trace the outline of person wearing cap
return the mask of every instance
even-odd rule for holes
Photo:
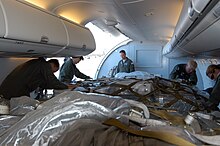
[[[82,60],[83,60],[85,59],[81,56],[77,57],[75,57],[69,58],[65,61],[60,70],[59,79],[62,82],[67,84],[71,83],[74,76],[78,77],[76,78],[86,79],[90,79],[92,78],[80,72],[76,66],[76,64],[77,64]]]
[[[170,74],[169,78],[175,80],[180,81],[189,85],[196,85],[197,83],[197,79],[198,81],[196,73],[197,64],[196,61],[192,60],[189,60],[187,64],[180,64],[176,65]]]
[[[214,87],[212,88],[210,96],[208,102],[205,103],[205,106],[210,109],[214,110],[218,109],[217,106],[219,105],[220,101],[220,66],[218,65],[211,64],[213,65],[209,65],[206,71],[206,75],[212,80],[216,81]]]
[[[122,72],[128,73],[133,72],[135,71],[134,64],[132,61],[132,60],[129,59],[126,55],[126,54],[125,50],[121,50],[120,53],[121,58],[122,58],[119,62],[117,68],[117,73]]]
[[[44,58],[40,58],[38,59],[33,59],[22,64],[17,67],[5,78],[0,87],[0,96],[6,99],[10,99],[13,97],[28,96],[30,97],[31,92],[35,91],[37,88],[46,89],[71,89],[75,87],[72,85],[68,85],[64,84],[58,80],[54,74],[59,68],[59,64],[58,60],[54,59],[48,60],[47,62]]]

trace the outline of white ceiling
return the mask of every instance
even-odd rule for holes
[[[100,27],[104,30],[111,32],[117,36],[118,29],[121,32],[135,40],[142,41],[151,41],[162,42],[166,43],[171,38],[173,33],[181,11],[184,0],[26,0],[47,10],[59,15],[63,16],[76,22],[83,25],[91,21]],[[114,23],[119,23],[115,26],[117,30],[112,26],[110,26]]]

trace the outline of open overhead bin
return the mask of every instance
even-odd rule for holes
[[[22,2],[13,0],[0,0],[0,38],[0,54],[4,55],[4,53],[10,54],[16,54],[17,51],[20,54],[34,56],[67,56],[82,55],[86,55],[90,53],[95,50],[95,42],[93,37],[89,29],[64,19],[55,15]],[[75,36],[74,38],[71,36]]]

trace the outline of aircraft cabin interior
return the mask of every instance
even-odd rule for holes
[[[218,81],[212,80],[206,71],[209,66],[220,64],[220,0],[214,0],[0,0],[0,85],[15,68],[28,61],[38,58],[59,58],[60,70],[63,63],[63,59],[76,56],[84,56],[88,62],[81,67],[86,68],[94,64],[86,57],[103,47],[100,47],[93,31],[85,25],[91,24],[98,28],[102,31],[116,37],[123,35],[128,38],[104,52],[103,57],[94,68],[95,73],[90,80],[79,81],[81,88],[76,91],[55,91],[59,94],[47,101],[36,101],[32,98],[18,98],[10,99],[9,114],[1,114],[1,100],[0,104],[0,123],[2,131],[0,137],[0,145],[120,145],[220,145],[219,131],[220,127],[220,112],[207,109],[202,106],[200,98],[208,96],[204,101],[209,101],[209,96],[204,90],[215,87]],[[170,79],[170,74],[177,64],[186,64],[190,59],[197,62],[195,69],[198,81],[196,85],[190,86]],[[140,74],[151,76],[143,80],[137,79],[123,77],[119,79],[114,79],[113,71],[119,65],[121,49],[125,51],[127,57],[133,62],[135,71]],[[172,95],[174,99],[165,104],[165,96]],[[108,45],[109,39],[100,42],[104,45]],[[113,129],[105,128],[112,125]],[[220,100],[220,94],[215,93]],[[94,87],[86,90],[90,85]],[[29,110],[31,106],[36,110]],[[17,107],[12,110],[12,106]]]

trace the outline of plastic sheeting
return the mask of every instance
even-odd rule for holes
[[[195,137],[200,140],[204,142],[205,143],[207,143],[211,145],[220,145],[220,135],[209,136],[197,134],[194,134]]]
[[[16,98],[12,98],[10,101],[10,115],[25,115],[30,112],[36,109],[37,107],[40,103],[40,102],[31,98],[26,96],[21,96],[23,97]]]
[[[0,118],[0,131],[1,135],[8,129],[14,125],[20,120],[21,120],[24,115],[36,109],[36,108],[39,104],[40,103],[36,100],[32,99],[29,97],[24,96],[22,97],[16,98],[12,98],[10,101],[10,115],[1,115]],[[9,105],[9,100],[8,102],[8,107]]]
[[[100,146],[145,146],[151,145],[158,146],[165,146],[172,145],[165,142],[154,139],[135,136],[122,131],[113,126],[111,127],[106,126],[96,121],[87,119],[85,120],[80,120],[75,122],[71,128],[71,129],[66,130],[69,132],[67,132],[54,142],[53,145],[57,146],[62,145],[70,146],[74,145],[81,146],[87,146],[91,145]],[[176,127],[160,127],[156,126],[158,127],[146,127],[142,128],[142,130],[147,129],[145,130],[157,131],[161,129],[161,128],[169,134],[169,133],[173,133],[180,136],[181,137],[183,137],[192,143],[201,144],[201,143],[192,137],[188,135],[188,133],[181,129]],[[134,127],[134,125],[129,125]]]
[[[91,145],[98,146],[140,146],[149,145],[162,146],[160,145],[166,146],[171,145],[162,141],[159,141],[155,139],[149,139],[141,137],[133,136],[126,133],[115,127],[109,127],[102,124],[96,121],[87,119],[85,120],[80,120],[74,123],[74,125],[70,128],[72,129],[68,129],[68,132],[63,135],[52,144],[55,146],[61,146],[59,145],[71,146],[75,145],[76,146],[93,146]]]
[[[121,96],[122,98],[136,100],[140,101],[144,103],[148,103],[147,106],[152,106],[157,105],[158,108],[162,108],[166,109],[175,110],[182,114],[187,115],[189,111],[200,110],[204,110],[204,107],[200,106],[204,98],[206,99],[206,97],[203,97],[202,93],[198,93],[198,92],[199,91],[194,89],[190,86],[159,77],[154,77],[156,78],[151,78],[146,80],[132,79],[110,79],[105,82],[100,82],[100,85],[99,85],[91,90],[87,90],[90,92],[110,95],[115,96]],[[91,80],[89,84],[92,84]]]
[[[65,133],[65,130],[69,129],[77,120],[82,119],[88,119],[95,120],[101,122],[111,117],[116,119],[116,113],[112,110],[127,102],[122,99],[118,97],[100,96],[92,94],[88,95],[75,92],[65,92],[59,95],[48,101],[42,104],[34,111],[28,113],[24,118],[7,130],[7,132],[3,133],[0,138],[0,145],[49,145],[56,141],[59,137]],[[128,113],[129,109],[125,108],[123,111],[124,113]]]
[[[172,104],[169,108],[175,110],[184,115],[187,115],[189,111],[190,111],[193,106],[182,100],[178,100],[176,103]],[[176,99],[171,95],[159,95],[159,100],[160,100],[159,102],[163,105],[164,105],[169,102],[172,102],[170,101]],[[185,98],[189,100],[195,101],[196,100],[195,97],[188,95],[180,94]]]
[[[88,94],[70,91],[67,91],[39,105],[37,109],[28,113],[19,121],[8,129],[3,133],[1,133],[0,140],[0,145],[6,145],[11,146],[15,145],[19,146],[30,145],[36,146],[40,145],[45,146],[50,145],[55,146],[61,145],[70,146],[77,145],[86,146],[93,145],[100,146],[107,145],[111,146],[120,145],[171,145],[169,144],[155,139],[139,137],[128,134],[113,126],[106,126],[101,123],[110,118],[118,118],[125,124],[141,129],[138,125],[132,124],[126,116],[128,116],[131,109],[141,109],[145,118],[149,118],[149,112],[147,108],[144,104],[135,101],[125,100],[116,96],[111,96],[92,94]],[[183,131],[179,131],[179,135],[193,143],[200,144],[199,142],[192,138]],[[164,123],[158,123],[159,121],[146,119],[145,125],[153,126],[160,125],[169,126]],[[172,131],[178,130],[177,127],[173,127],[170,131],[166,130],[168,133]],[[160,128],[156,128],[152,130],[158,131]]]
[[[8,129],[13,125],[17,123],[22,117],[23,116],[15,116],[5,115],[1,115],[0,118],[0,133],[3,134],[3,132],[4,132]]]
[[[115,78],[120,79],[130,78],[143,79],[147,79],[155,77],[156,76],[147,72],[137,71],[129,73],[117,73],[115,76]],[[156,75],[159,76],[161,75]]]
[[[154,91],[153,86],[151,81],[141,81],[137,83],[133,86],[132,87],[133,91],[134,91],[139,94],[142,95],[146,95],[153,91],[153,89]]]

